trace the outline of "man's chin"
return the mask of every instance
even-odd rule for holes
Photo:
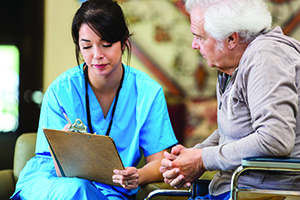
[[[207,61],[207,65],[212,68],[213,68],[217,67],[211,63],[212,62]]]

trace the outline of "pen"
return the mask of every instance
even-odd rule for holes
[[[70,124],[72,124],[67,115],[66,114],[66,113],[63,107],[61,106],[60,105],[60,109],[63,114],[65,118],[68,122]]]

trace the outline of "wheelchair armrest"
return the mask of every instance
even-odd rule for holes
[[[242,159],[242,165],[237,168],[234,172],[232,176],[231,183],[231,199],[234,200],[238,199],[238,193],[243,192],[245,193],[256,194],[260,193],[266,195],[280,195],[284,197],[291,195],[300,195],[300,191],[277,190],[268,189],[238,188],[238,179],[241,174],[246,171],[252,170],[269,171],[295,172],[300,172],[300,158],[286,157],[250,157]]]
[[[247,167],[257,167],[276,168],[281,168],[296,169],[300,169],[300,158],[286,157],[250,157],[242,159],[242,166]]]
[[[175,189],[169,185],[165,183],[163,183],[164,187],[160,189],[153,190],[152,188],[150,193],[148,190],[147,194],[148,196],[144,199],[147,200],[151,200],[158,196],[159,199],[171,199],[172,195],[176,200],[180,198],[187,200],[187,197],[195,198],[198,196],[205,196],[208,192],[208,186],[210,182],[213,177],[217,172],[218,171],[213,171],[211,172],[207,172],[201,176],[198,180],[196,180],[190,188],[187,188]],[[138,191],[141,192],[142,190]]]
[[[188,188],[177,189],[177,190],[175,189],[171,186],[170,185],[163,182],[153,182],[155,183],[150,183],[145,185],[140,188],[136,196],[136,200],[144,200],[148,195],[150,193],[156,190],[158,190],[166,192],[167,190],[170,191],[183,192],[188,192]],[[172,200],[171,199],[173,198],[164,197],[160,197],[160,199]],[[156,196],[157,194],[153,195]],[[168,196],[170,196],[169,194]]]

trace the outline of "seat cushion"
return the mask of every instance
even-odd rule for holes
[[[13,193],[15,189],[15,181],[13,175],[13,171],[12,169],[8,169],[6,170],[0,170],[0,199],[9,199],[9,198]]]
[[[18,179],[19,174],[25,165],[27,161],[31,158],[35,156],[36,136],[38,135],[35,133],[25,133],[21,135],[17,139],[15,147],[14,164],[14,170],[13,170],[15,181],[19,180]]]

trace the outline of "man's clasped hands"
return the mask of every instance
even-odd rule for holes
[[[203,163],[202,154],[202,149],[192,148],[186,148],[182,145],[178,145],[173,147],[170,153],[164,152],[165,157],[161,162],[160,172],[163,173],[164,181],[169,184],[175,188],[188,187],[202,175],[206,171],[207,171]]]

